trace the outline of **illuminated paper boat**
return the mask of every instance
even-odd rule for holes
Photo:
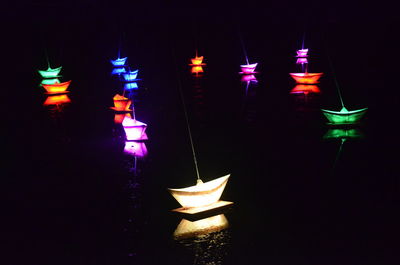
[[[123,58],[118,58],[114,60],[110,60],[111,64],[115,67],[118,67],[125,66],[125,65],[127,58],[127,57]]]
[[[71,102],[71,101],[68,96],[69,95],[62,94],[64,95],[58,95],[48,96],[43,104],[44,106],[57,105],[66,104]]]
[[[356,139],[363,138],[364,136],[364,134],[357,128],[346,129],[344,128],[336,128],[334,129],[329,129],[323,137],[323,139]]]
[[[185,188],[178,189],[174,189],[170,188],[168,189],[172,196],[180,203],[182,207],[186,208],[203,207],[211,205],[218,202],[222,194],[230,176],[231,175],[227,175],[222,177],[206,182]]]
[[[239,73],[241,74],[254,74],[255,72],[256,66],[257,68],[258,63],[256,63],[252,64],[240,65],[242,72]]]
[[[191,59],[191,63],[193,63],[189,65],[196,66],[196,65],[198,66],[205,65],[207,64],[203,63],[202,62],[204,58],[204,56],[200,56],[200,57],[196,55],[196,57]]]
[[[296,64],[307,64],[308,63],[308,59],[303,57],[299,58],[297,58]]]
[[[146,156],[147,156],[148,152],[147,148],[144,142],[126,141],[125,142],[124,153],[126,153],[133,156],[142,158]]]
[[[357,124],[365,114],[368,108],[358,109],[360,110],[349,111],[344,107],[339,111],[334,111],[322,109],[321,110],[325,116],[328,120],[330,125],[344,125]]]
[[[147,128],[147,124],[144,123],[132,118],[125,116],[123,121],[122,124],[126,135],[126,139],[129,141],[136,141],[147,140],[148,138],[145,132],[146,128]]]
[[[118,94],[116,94],[113,98],[114,103],[114,107],[111,107],[111,109],[112,109],[119,112],[128,112],[133,110],[129,109],[130,105],[131,106],[132,101],[129,99],[125,97]]]
[[[45,89],[47,92],[47,94],[59,94],[66,93],[70,92],[68,91],[67,90],[71,82],[71,80],[66,82],[61,83],[49,84],[42,84],[42,85]]]
[[[57,83],[60,83],[60,80],[57,78],[45,78],[47,79],[43,79],[41,83],[41,85],[44,84],[49,85]]]
[[[299,84],[314,84],[319,83],[319,80],[323,73],[290,73],[290,76]]]
[[[229,227],[229,223],[227,219],[224,214],[221,214],[202,219],[195,221],[191,221],[184,219],[179,223],[173,234],[174,239],[178,240],[183,239],[195,237],[223,230]]]
[[[198,76],[202,73],[204,73],[203,67],[202,66],[194,65],[196,66],[192,66],[191,71],[191,73],[196,75],[197,76]]]
[[[255,75],[249,74],[251,75],[242,75],[241,80],[243,82],[252,82],[257,83],[258,81]]]
[[[125,73],[126,73],[126,69],[123,67],[116,67],[118,68],[114,68],[111,73],[113,75],[119,75]]]
[[[137,78],[138,72],[140,70],[136,70],[134,71],[128,71],[128,72],[123,74],[124,79],[126,82],[130,82],[138,80]]]
[[[308,55],[308,49],[301,49],[296,51],[297,53],[296,57],[307,57]]]
[[[114,118],[114,123],[119,124],[121,124],[123,121],[125,117],[127,117],[131,118],[131,114],[129,113],[115,113]]]
[[[296,85],[290,92],[290,94],[302,94],[300,93],[306,94],[311,93],[315,93],[317,94],[321,92],[318,86],[316,85],[307,85],[299,84],[301,85]]]
[[[53,69],[49,67],[48,68],[47,70],[38,70],[39,74],[43,77],[41,78],[54,78],[59,77],[59,74],[62,68],[62,66]]]
[[[129,83],[124,83],[124,89],[127,90],[138,89],[139,87],[138,88],[138,83],[136,82],[127,82]]]

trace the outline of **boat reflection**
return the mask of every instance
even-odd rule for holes
[[[359,128],[333,128],[335,129],[330,129],[327,131],[323,137],[323,139],[345,139],[343,140],[352,139],[359,139],[364,138],[364,134],[362,132]]]
[[[196,237],[207,234],[220,231],[225,229],[229,227],[229,223],[227,219],[224,214],[220,214],[214,216],[194,221],[190,221],[186,219],[182,219],[175,230],[173,234],[174,239],[177,240]]]
[[[191,72],[194,76],[199,77],[203,76],[204,71],[202,66],[192,66],[191,68]]]
[[[124,153],[135,156],[136,157],[142,158],[147,156],[148,152],[147,148],[144,142],[129,141],[125,141],[124,152]]]
[[[128,83],[124,83],[124,89],[127,90],[138,89],[139,87],[138,88],[138,83],[136,82],[130,82]]]
[[[62,111],[65,106],[71,102],[70,98],[65,94],[61,94],[63,95],[56,95],[48,96],[45,101],[44,100],[43,106],[51,107],[51,110],[58,111],[58,112]]]
[[[290,94],[304,94],[306,95],[310,93],[315,93],[317,94],[322,93],[317,85],[309,85],[299,84],[301,85],[296,85],[290,92]]]
[[[118,68],[113,68],[112,72],[110,73],[113,75],[119,75],[125,73],[126,73],[126,69],[123,67],[116,67]]]
[[[123,121],[125,117],[132,118],[132,117],[130,113],[115,113],[114,118],[114,123],[117,124],[122,124]]]

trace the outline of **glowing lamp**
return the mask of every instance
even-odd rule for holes
[[[256,63],[252,64],[240,65],[242,71],[241,74],[252,74],[256,72],[254,72],[256,67],[257,67],[258,63]]]
[[[202,182],[196,184],[196,185],[185,188],[177,189],[168,189],[172,196],[180,203],[182,207],[186,208],[201,207],[207,206],[218,202],[227,183],[230,176],[231,175],[227,175],[207,182],[202,183]]]
[[[114,118],[114,123],[119,124],[121,124],[123,121],[125,117],[127,117],[131,118],[131,114],[129,113],[115,113]]]
[[[182,219],[175,230],[173,236],[175,240],[190,238],[203,235],[214,232],[217,232],[225,229],[229,227],[229,223],[227,219],[224,214],[220,214],[214,216],[198,220],[193,222],[185,219]]]
[[[137,82],[128,82],[130,83],[125,83],[124,85],[124,89],[127,90],[137,89],[139,88]]]
[[[296,64],[307,64],[308,63],[308,59],[303,57],[299,58],[297,58]]]
[[[192,74],[198,75],[204,72],[203,67],[201,66],[192,66],[191,71]]]
[[[307,52],[308,54],[308,49],[299,49],[301,50],[297,50],[297,56],[295,57],[306,57],[308,56]]]
[[[145,131],[148,125],[144,123],[136,120],[129,117],[125,116],[123,121],[122,124],[126,135],[126,139],[129,141],[135,141],[146,140],[148,139],[146,134]]]
[[[314,84],[319,83],[318,79],[319,80],[323,73],[290,73],[290,76],[299,84]]]
[[[57,105],[66,104],[71,102],[71,101],[67,95],[63,94],[64,95],[58,95],[48,96],[43,104],[44,106]]]
[[[114,68],[111,73],[113,75],[119,75],[125,73],[126,73],[126,69],[123,67],[116,67],[118,68]]]
[[[53,68],[48,67],[48,69],[46,70],[38,70],[39,74],[43,77],[41,78],[53,78],[58,77],[59,74],[62,68],[62,66],[60,66],[60,67],[52,69]]]
[[[114,60],[110,60],[111,64],[115,67],[121,66],[125,66],[125,65],[127,58],[127,57],[123,58],[118,58]]]
[[[71,80],[66,82],[61,83],[49,84],[42,84],[42,85],[45,89],[47,92],[47,94],[57,94],[68,93],[67,89],[69,86],[71,82]]]
[[[52,85],[50,84],[60,83],[60,80],[57,78],[45,78],[47,79],[43,79],[41,83],[41,85],[43,84]]]
[[[132,155],[136,157],[142,157],[140,158],[147,156],[148,153],[147,148],[144,142],[127,141],[125,142],[124,153],[131,155]]]
[[[126,82],[130,82],[135,81],[137,80],[138,70],[134,70],[136,71],[128,71],[128,72],[123,74],[124,79]]]
[[[200,56],[200,57],[196,55],[195,58],[192,58],[191,61],[192,64],[189,64],[195,66],[205,65],[207,64],[203,63],[202,62],[204,58],[204,56]]]
[[[297,85],[289,92],[292,94],[302,94],[300,93],[306,94],[311,93],[315,93],[317,94],[321,92],[318,86],[316,85],[305,85],[299,84],[301,85]]]
[[[323,137],[323,139],[356,139],[361,138],[364,136],[359,129],[355,128],[347,129],[349,128],[336,128],[334,129],[329,129]]]
[[[116,94],[113,98],[114,103],[114,107],[112,107],[110,108],[116,111],[123,112],[128,112],[132,110],[128,108],[131,106],[132,101],[129,99],[125,97],[118,94]]]
[[[242,75],[241,80],[243,82],[252,82],[257,83],[258,81],[255,76],[256,75]]]
[[[358,109],[360,110],[349,111],[344,107],[339,111],[334,111],[322,109],[321,110],[326,118],[328,119],[330,125],[346,125],[359,123],[361,119],[365,114],[368,108]]]

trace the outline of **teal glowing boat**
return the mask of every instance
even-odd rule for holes
[[[348,111],[343,105],[342,109],[339,111],[334,111],[323,109],[321,109],[324,115],[328,120],[329,121],[328,125],[349,125],[358,124],[363,116],[364,116],[368,108],[358,109],[359,110]]]
[[[39,74],[43,77],[41,78],[54,78],[59,77],[59,74],[62,68],[62,66],[53,69],[49,66],[47,70],[38,70]]]

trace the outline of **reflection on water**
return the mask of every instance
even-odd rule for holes
[[[183,247],[192,251],[193,253],[193,264],[222,264],[225,257],[227,256],[230,244],[231,237],[229,229],[227,229],[229,225],[228,221],[224,214],[221,214],[191,222],[185,219],[182,219],[173,234],[174,239]]]
[[[63,95],[57,95],[47,96],[47,97],[43,104],[49,111],[51,117],[54,118],[59,118],[61,114],[64,110],[66,106],[70,104],[71,102],[70,98],[65,94],[61,94]]]
[[[202,77],[204,72],[203,67],[201,66],[192,66],[191,69],[191,73],[196,77]]]
[[[323,139],[359,139],[364,137],[364,135],[360,129],[358,128],[336,128],[332,129],[329,129],[325,134],[323,137]]]
[[[290,92],[291,97],[295,104],[294,105],[296,111],[305,112],[312,111],[320,107],[318,105],[321,91],[317,85],[316,85],[297,84]]]
[[[256,90],[258,83],[258,81],[255,75],[242,75],[241,80],[242,84],[243,82],[245,86],[245,92],[244,94],[242,112],[245,119],[249,124],[253,123],[256,119],[257,110],[256,99]]]

